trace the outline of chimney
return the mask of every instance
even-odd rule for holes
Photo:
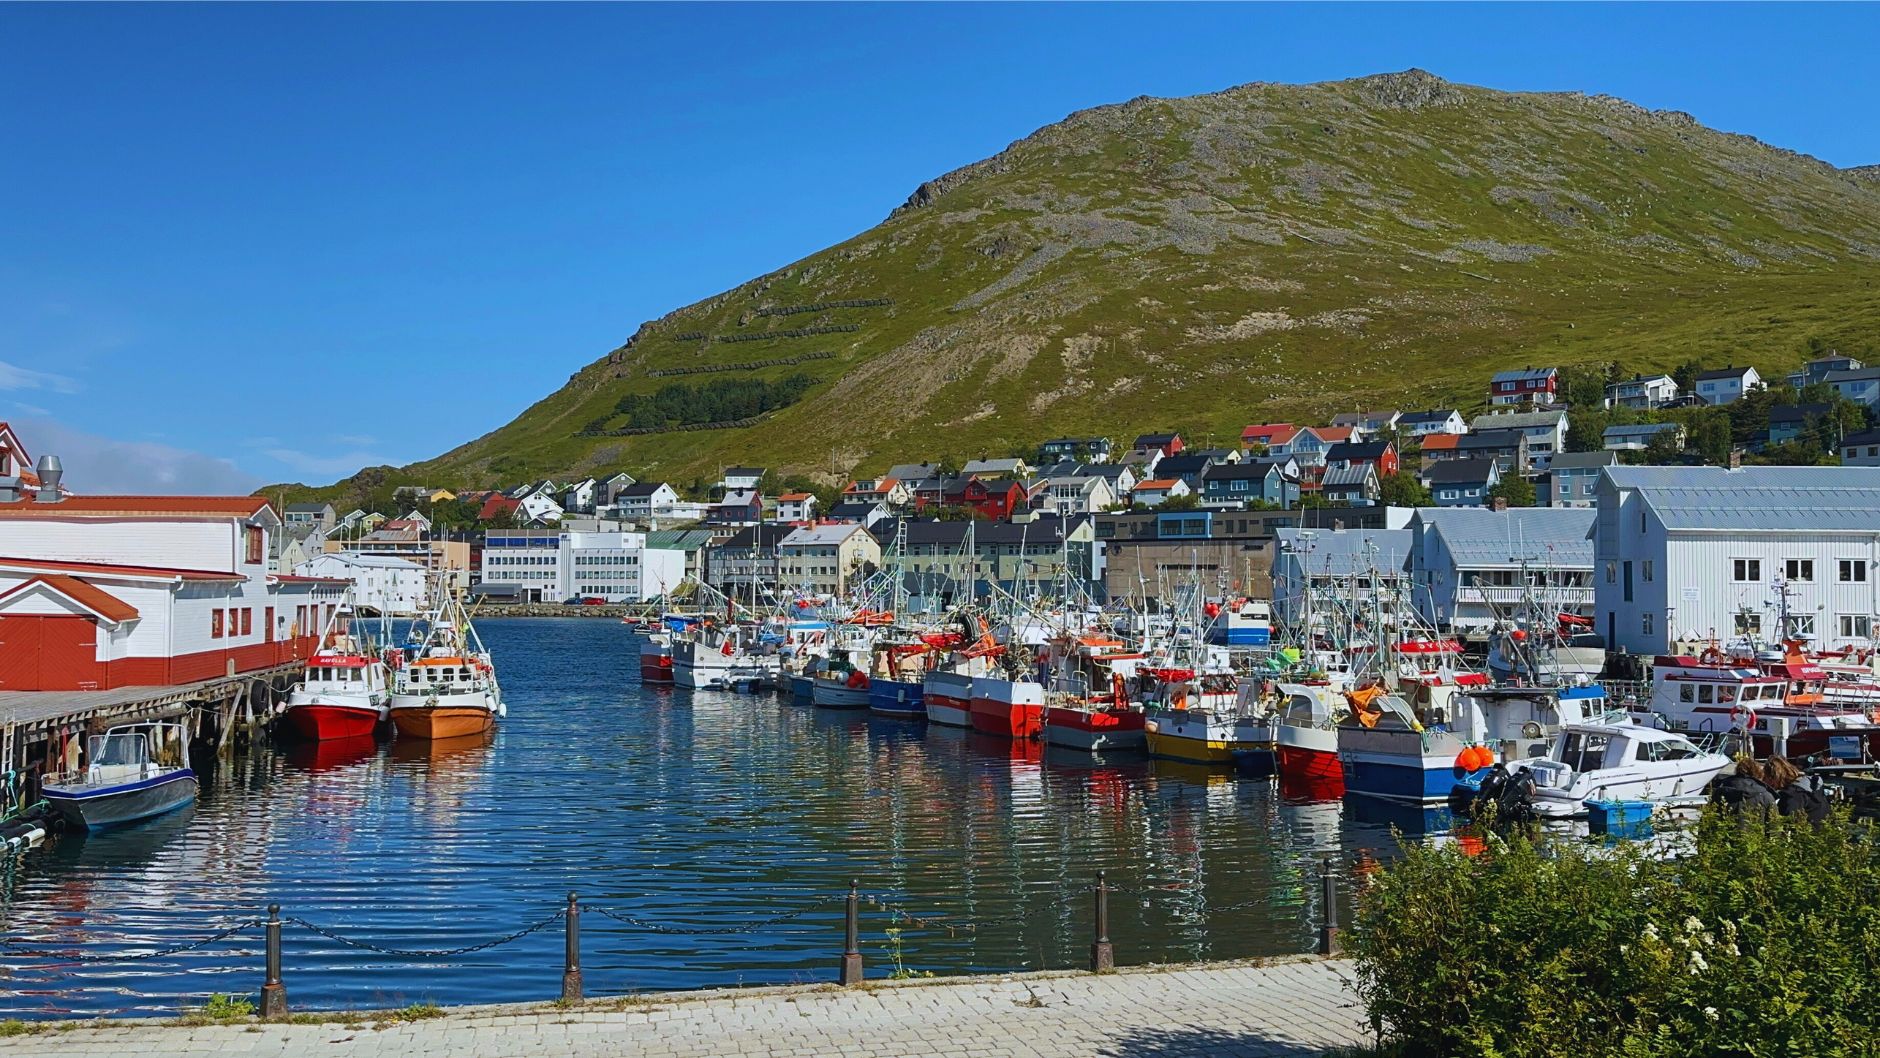
[[[1508,508],[1508,503],[1505,496],[1497,496],[1493,498],[1491,506],[1493,511],[1500,512],[1505,512]]]
[[[1743,449],[1739,448],[1732,448],[1729,453],[1728,460],[1728,468],[1734,470],[1741,469],[1743,457]]]
[[[55,503],[61,500],[62,463],[57,456],[46,454],[39,458],[36,465],[36,471],[41,483],[35,497],[36,501],[42,503]]]

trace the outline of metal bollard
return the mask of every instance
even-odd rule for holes
[[[845,946],[838,983],[843,986],[851,986],[861,984],[864,978],[862,954],[859,949],[859,880],[852,880],[846,903],[845,928]]]
[[[1095,938],[1091,947],[1091,972],[1096,973],[1109,973],[1115,971],[1114,950],[1109,937],[1108,920],[1108,891],[1105,871],[1099,870],[1095,890]]]
[[[565,940],[564,971],[562,979],[561,1002],[568,1003],[580,1002],[583,997],[582,972],[580,962],[580,911],[577,894],[571,890],[568,896],[565,918]]]
[[[1333,858],[1329,856],[1321,861],[1321,872],[1323,919],[1320,930],[1318,954],[1329,957],[1335,954],[1338,946],[1337,897],[1336,876],[1333,870]]]
[[[268,919],[265,926],[265,978],[261,993],[261,1016],[265,1019],[285,1018],[288,1014],[287,997],[282,979],[281,924],[279,904],[271,904],[268,909]]]

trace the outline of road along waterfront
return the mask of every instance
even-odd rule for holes
[[[136,1053],[147,1058],[178,1058],[227,1053],[344,1058],[422,1053],[437,1058],[500,1058],[515,1055],[813,1058],[842,1054],[925,1056],[1029,1055],[1038,1058],[1092,1058],[1153,1055],[1163,1058],[1224,1058],[1243,1055],[1310,1055],[1371,1040],[1367,1019],[1350,987],[1353,971],[1349,962],[1288,959],[1272,965],[1228,964],[1106,974],[1042,974],[874,985],[864,989],[792,988],[640,996],[568,1009],[540,1005],[453,1011],[439,1018],[408,1023],[375,1023],[371,1017],[316,1024],[189,1026],[143,1022],[112,1023],[0,1040],[0,1055],[77,1056]]]
[[[446,957],[409,957],[373,950],[459,949],[522,930],[560,910],[570,890],[614,915],[584,914],[581,940],[587,995],[832,980],[842,947],[842,896],[853,877],[872,898],[862,942],[869,973],[964,974],[1083,966],[1091,939],[1090,885],[1101,868],[1111,882],[1110,929],[1119,965],[1270,956],[1315,948],[1320,856],[1357,857],[1394,844],[1383,826],[1348,822],[1341,804],[1287,804],[1269,783],[1133,757],[1101,761],[909,723],[804,707],[773,697],[641,687],[628,630],[609,620],[479,621],[502,670],[511,712],[492,737],[459,744],[264,745],[214,775],[195,810],[122,831],[65,837],[24,857],[6,880],[6,957],[0,1004],[10,1017],[167,1016],[211,993],[252,995],[260,984],[261,932],[253,928],[189,951],[146,957],[264,917],[267,904],[330,933],[289,925],[283,955],[293,1009],[382,1009],[423,1001],[452,1004],[551,999],[560,991],[563,936],[553,925],[498,947]]]

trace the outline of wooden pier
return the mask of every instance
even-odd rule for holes
[[[77,751],[86,735],[99,734],[112,725],[154,720],[183,719],[193,742],[212,742],[220,752],[227,752],[238,729],[269,723],[274,715],[274,704],[305,669],[304,660],[291,660],[264,668],[179,685],[126,687],[92,691],[0,691],[0,765],[11,771],[53,771],[77,765]]]

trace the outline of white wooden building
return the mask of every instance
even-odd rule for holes
[[[1876,562],[1880,562],[1880,467],[1666,467],[1616,466],[1605,469],[1600,484],[1594,540],[1597,625],[1612,646],[1643,654],[1665,653],[1678,641],[1729,641],[1746,635],[1768,643],[1783,636],[1780,619],[1786,609],[1794,633],[1825,649],[1869,645],[1880,600],[1876,598]]]
[[[356,607],[382,614],[409,616],[423,612],[430,601],[424,566],[392,556],[345,551],[317,555],[292,568],[297,575],[345,580],[350,584],[352,601]]]
[[[1595,513],[1587,508],[1419,508],[1410,525],[1412,539],[1410,561],[1414,605],[1422,616],[1445,631],[1480,639],[1503,616],[1533,601],[1562,612],[1589,615],[1593,604],[1592,576],[1593,548],[1589,536]]]
[[[257,497],[63,496],[54,500],[32,493],[0,500],[0,677],[3,690],[89,690],[141,685],[172,685],[267,668],[310,655],[322,624],[343,598],[344,582],[267,572],[268,536],[282,524],[271,505]]]

